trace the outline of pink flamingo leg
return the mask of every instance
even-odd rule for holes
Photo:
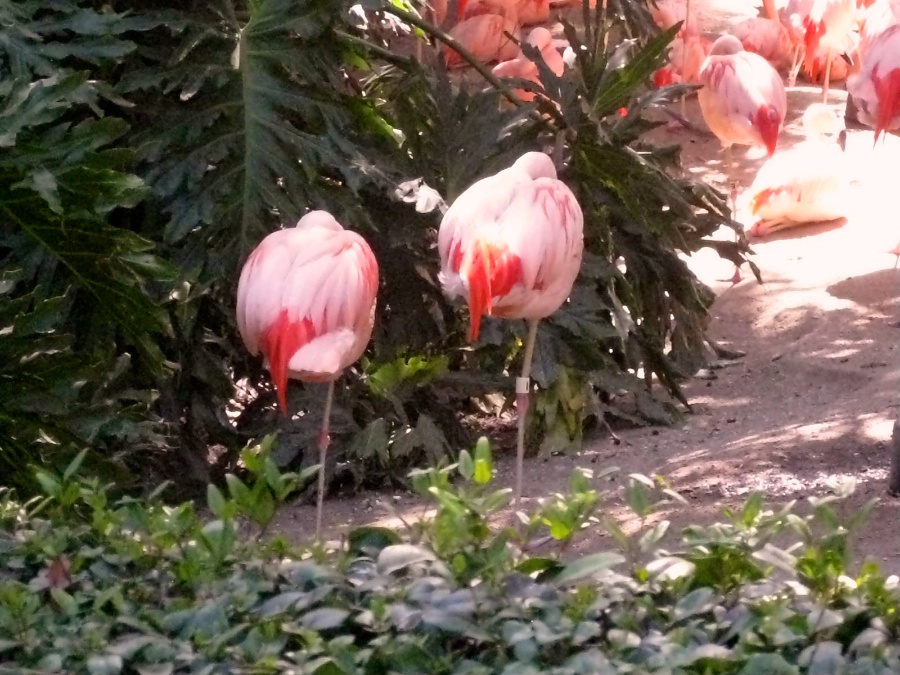
[[[333,398],[334,388],[334,381],[332,380],[328,385],[322,424],[318,440],[319,458],[319,466],[317,500],[316,529],[316,540],[321,541],[322,518],[325,484],[325,478],[326,456],[328,447],[330,443],[329,422]]]
[[[514,512],[518,510],[521,498],[523,477],[524,451],[524,445],[526,426],[527,412],[530,405],[530,373],[538,325],[538,320],[528,320],[528,333],[526,339],[523,367],[521,376],[516,381],[517,423],[517,456],[515,494],[514,499]]]

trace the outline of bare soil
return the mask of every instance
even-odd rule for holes
[[[612,497],[606,511],[630,530],[638,527],[617,496],[624,476],[630,473],[659,474],[690,500],[688,506],[674,505],[656,516],[672,520],[672,533],[689,524],[707,524],[722,519],[723,509],[739,507],[752,491],[761,492],[772,506],[827,492],[830,479],[843,476],[855,477],[859,486],[848,507],[853,510],[874,496],[882,498],[865,527],[855,537],[855,560],[874,559],[888,572],[900,574],[900,501],[886,496],[891,426],[900,413],[900,273],[888,252],[900,239],[895,207],[900,189],[895,166],[900,165],[900,138],[890,136],[873,147],[872,131],[850,131],[846,156],[857,173],[857,197],[847,221],[797,228],[754,243],[755,259],[765,283],[759,285],[745,267],[743,281],[732,287],[728,281],[734,268],[710,250],[687,259],[693,272],[718,292],[710,334],[726,347],[745,351],[747,356],[702,373],[684,387],[694,412],[674,427],[629,429],[619,433],[620,443],[607,434],[587,441],[578,455],[528,459],[525,466],[525,504],[564,490],[570,473],[578,465],[598,471],[613,466],[621,468],[620,477],[603,480]],[[423,514],[422,502],[414,495],[398,493],[363,493],[351,498],[331,498],[324,507],[328,535],[336,539],[353,527],[368,524],[396,527]],[[654,142],[683,145],[683,170],[724,189],[723,156],[718,142],[707,133],[661,127],[650,136]],[[780,148],[802,141],[798,118],[808,104],[821,98],[819,87],[799,86],[789,90],[790,111]],[[312,538],[315,508],[299,504],[282,512],[277,528],[294,538]],[[569,552],[585,553],[612,545],[607,536],[594,527]],[[757,153],[738,151],[741,185],[747,186],[763,160]],[[514,470],[511,454],[498,459],[496,483],[511,486]],[[687,118],[701,131],[706,128],[694,99],[685,108]],[[829,100],[842,119],[846,94],[833,89]],[[730,239],[732,231],[724,229],[717,236]]]

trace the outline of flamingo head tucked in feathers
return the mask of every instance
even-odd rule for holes
[[[520,157],[512,166],[513,169],[519,170],[525,173],[533,180],[539,178],[546,178],[557,179],[557,174],[556,169],[552,159],[546,154],[539,152],[527,152]]]
[[[721,56],[737,54],[745,50],[743,45],[739,39],[732,35],[727,34],[719,37],[713,44],[709,53],[710,56]]]

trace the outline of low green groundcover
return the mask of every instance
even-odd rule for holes
[[[279,473],[269,458],[270,439],[243,453],[244,477],[228,476],[226,490],[208,489],[209,515],[200,515],[193,504],[165,505],[159,491],[145,499],[112,498],[108,488],[78,475],[80,457],[60,476],[37,472],[45,495],[22,504],[11,492],[0,494],[0,674],[70,673],[164,675],[172,673],[743,673],[899,673],[897,578],[883,579],[875,565],[864,564],[855,579],[847,572],[849,538],[866,513],[847,514],[841,501],[854,486],[836,484],[832,495],[809,499],[801,516],[792,505],[775,514],[753,495],[739,513],[726,512],[728,523],[686,529],[679,538],[666,537],[667,524],[657,513],[680,499],[659,480],[631,474],[618,494],[640,518],[641,530],[630,536],[604,515],[604,495],[593,487],[613,478],[575,471],[567,495],[551,495],[513,525],[496,525],[509,492],[491,487],[491,456],[485,440],[453,466],[413,473],[413,486],[437,508],[434,517],[410,526],[402,536],[381,527],[356,529],[338,546],[297,546],[267,532],[278,507],[311,476]],[[608,550],[579,558],[564,553],[575,536],[597,536],[602,527],[610,534]]]

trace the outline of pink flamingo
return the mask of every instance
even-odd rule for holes
[[[745,50],[750,52],[757,53],[768,61],[777,69],[788,63],[792,55],[792,47],[790,35],[785,27],[781,22],[762,17],[751,17],[733,26],[729,32],[741,41]]]
[[[654,85],[658,87],[679,83],[698,84],[700,69],[711,48],[712,43],[704,37],[691,35],[686,37],[676,37],[670,45],[668,55],[667,64],[654,73]]]
[[[329,420],[335,381],[345,369],[362,355],[372,333],[378,283],[378,265],[370,247],[360,235],[346,230],[326,211],[312,211],[301,218],[295,227],[270,233],[252,252],[244,265],[237,289],[237,322],[242,339],[252,356],[262,352],[273,380],[282,414],[288,415],[286,396],[288,377],[307,382],[328,382],[322,426],[318,444],[320,468],[318,478],[316,537],[320,539],[324,490],[325,459],[329,441]]]
[[[816,76],[816,60],[821,50],[825,57],[825,72],[823,84],[823,102],[827,102],[831,69],[835,58],[851,49],[851,34],[855,26],[857,15],[857,0],[814,0],[807,14],[803,17],[805,57],[805,70],[814,77]]]
[[[567,299],[580,268],[583,249],[583,214],[574,194],[557,176],[553,161],[541,152],[527,152],[509,168],[475,183],[459,196],[445,214],[440,226],[438,244],[441,266],[440,279],[445,293],[451,298],[460,296],[466,299],[470,314],[469,341],[478,339],[482,315],[526,320],[528,326],[522,374],[516,381],[518,424],[515,504],[517,508],[521,497],[525,423],[531,387],[529,377],[539,320],[554,313]]]
[[[763,164],[746,194],[749,199],[749,212],[759,220],[746,232],[750,237],[762,237],[777,231],[807,223],[832,221],[849,215],[852,204],[852,175],[842,149],[834,140],[842,129],[842,125],[834,111],[825,104],[813,103],[804,113],[802,121],[807,138],[805,142],[785,151],[781,151]]]
[[[515,58],[519,51],[518,45],[505,34],[518,36],[520,25],[514,8],[499,8],[482,1],[472,0],[460,3],[459,16],[463,19],[450,30],[449,34],[481,62],[503,61]],[[446,66],[452,68],[468,65],[453,48],[442,45]]]
[[[867,42],[864,57],[858,74],[848,80],[847,90],[857,108],[860,121],[874,127],[876,143],[883,132],[900,128],[900,24],[894,24]]]
[[[562,56],[557,48],[557,42],[553,40],[552,34],[545,28],[539,27],[533,29],[529,34],[526,42],[539,51],[547,66],[555,75],[559,76],[563,74],[565,66]],[[494,75],[500,78],[518,78],[530,81],[536,84],[541,85],[538,66],[532,61],[520,50],[519,55],[514,59],[500,63],[494,67],[492,71]],[[535,94],[530,91],[518,89],[513,91],[520,100],[528,102],[534,99]]]
[[[762,56],[744,50],[740,40],[731,35],[723,35],[716,40],[700,72],[701,88],[697,96],[702,114],[709,128],[722,144],[726,154],[733,212],[737,195],[737,183],[734,171],[733,145],[764,146],[770,158],[774,153],[787,111],[787,103],[784,85],[778,73]],[[737,265],[731,283],[740,281],[740,271]]]

